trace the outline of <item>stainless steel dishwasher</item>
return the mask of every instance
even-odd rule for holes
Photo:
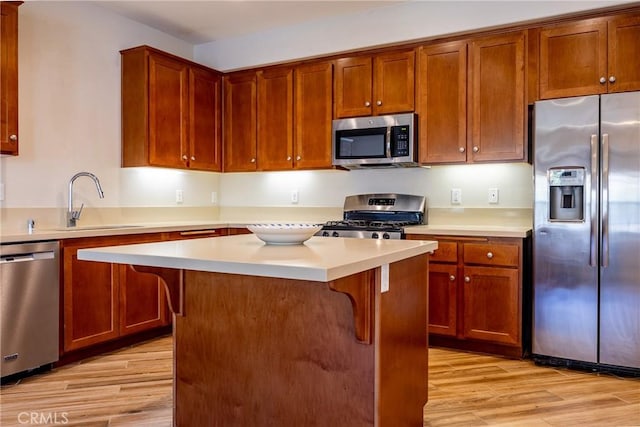
[[[59,360],[59,243],[50,241],[0,245],[0,323],[1,343],[0,350],[2,358],[0,368],[0,376],[4,377],[25,371],[30,371]]]

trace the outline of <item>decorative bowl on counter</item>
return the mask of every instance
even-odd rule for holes
[[[251,224],[246,227],[257,236],[261,240],[268,244],[275,245],[292,245],[301,244],[310,238],[322,228],[322,225],[317,224],[299,223],[268,223],[263,224]]]

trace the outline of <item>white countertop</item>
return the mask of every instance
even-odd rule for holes
[[[506,226],[482,224],[484,225],[458,225],[440,224],[438,225],[429,225],[411,226],[405,228],[405,233],[417,235],[462,236],[487,237],[497,237],[526,238],[531,232],[531,226],[505,225]]]
[[[306,280],[325,282],[433,251],[437,248],[437,242],[416,240],[384,240],[313,237],[301,245],[280,246],[267,245],[252,234],[243,235],[108,247],[78,250],[78,259],[85,260],[181,269]]]

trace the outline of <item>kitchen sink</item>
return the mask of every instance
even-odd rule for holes
[[[135,228],[144,227],[141,225],[97,225],[95,226],[87,226],[73,227],[57,228],[53,230],[58,231],[71,231],[69,232],[78,231],[88,231],[103,230],[122,229]]]

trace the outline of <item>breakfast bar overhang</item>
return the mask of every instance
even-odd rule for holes
[[[78,259],[131,265],[135,270],[158,275],[164,282],[174,319],[174,426],[245,426],[267,425],[290,426],[313,425],[330,426],[421,426],[427,397],[427,312],[428,254],[437,248],[437,242],[412,240],[378,240],[313,237],[302,245],[279,246],[265,244],[253,234],[78,250]]]

